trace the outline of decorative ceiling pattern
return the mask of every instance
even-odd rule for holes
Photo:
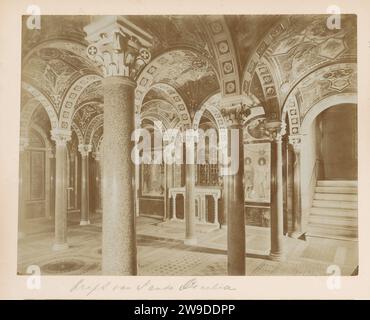
[[[327,15],[317,17],[309,16],[298,17],[294,16],[290,18],[290,25],[287,31],[268,50],[268,55],[277,69],[277,75],[279,78],[279,84],[283,85],[283,92],[287,93],[291,86],[313,70],[326,63],[331,63],[338,60],[356,58],[356,21],[354,16],[345,16],[341,17],[341,28],[332,30],[327,27]]]
[[[171,104],[166,101],[162,100],[150,100],[144,104],[142,108],[141,114],[142,122],[146,119],[150,120],[153,122],[156,120],[161,122],[165,127],[167,129],[174,128],[174,124],[181,120],[181,116]]]
[[[102,106],[98,103],[87,103],[77,110],[73,117],[73,121],[81,131],[83,137],[87,136],[86,135],[87,130],[92,120],[97,116],[102,114],[103,112]]]
[[[317,70],[306,77],[293,89],[287,98],[283,111],[288,113],[290,129],[291,134],[299,134],[301,120],[307,113],[311,107],[327,97],[339,94],[357,94],[357,63],[339,63],[337,64],[332,64]]]
[[[81,77],[71,85],[66,94],[64,98],[60,113],[60,117],[59,124],[61,128],[65,129],[69,128],[73,116],[75,112],[75,106],[78,106],[77,102],[80,96],[84,91],[85,89],[89,87],[91,83],[100,82],[101,77],[97,75],[90,75],[92,74]]]
[[[28,60],[27,64],[23,66],[22,75],[22,79],[39,88],[40,91],[44,93],[52,103],[57,112],[59,112],[64,94],[66,91],[75,80],[87,73],[91,73],[90,69],[90,65],[86,63],[84,59],[68,51],[54,48],[43,48],[35,52]]]
[[[356,20],[355,15],[341,15],[341,29],[329,30],[326,25],[328,15],[250,16],[128,16],[130,21],[142,28],[153,36],[153,45],[150,49],[153,58],[137,77],[137,87],[135,93],[135,113],[153,121],[159,118],[170,127],[193,126],[198,127],[203,115],[209,113],[215,120],[219,129],[226,126],[219,109],[221,99],[244,94],[263,107],[263,119],[279,119],[287,113],[291,134],[298,134],[302,118],[315,103],[326,97],[337,94],[355,93],[357,89],[356,57],[357,53]],[[83,29],[92,19],[88,16],[42,16],[41,30],[28,30],[23,22],[22,64],[21,127],[28,126],[32,122],[49,130],[54,128],[73,129],[76,141],[80,142],[88,136],[96,148],[100,145],[102,130],[103,99],[102,72],[87,56],[87,43]],[[21,137],[27,131],[21,128]],[[262,108],[258,108],[259,116]]]
[[[198,129],[200,123],[203,115],[206,111],[210,113],[215,121],[219,129],[226,129],[227,127],[225,120],[221,113],[219,108],[219,104],[221,99],[221,94],[217,93],[206,100],[199,110],[196,113],[193,122],[193,128],[194,130]]]
[[[137,80],[138,83],[135,96],[137,111],[140,107],[146,94],[151,88],[155,84],[161,83],[169,85],[179,92],[186,105],[192,109],[196,109],[204,98],[219,89],[217,75],[213,66],[206,58],[201,56],[190,50],[174,50],[166,53],[156,58],[146,67]]]
[[[235,46],[237,57],[239,62],[238,66],[240,72],[242,72],[258,44],[259,42],[268,32],[281,18],[281,16],[268,15],[239,15],[237,16],[225,16],[225,19]]]
[[[173,48],[186,47],[192,47],[207,57],[210,58],[214,56],[212,49],[209,44],[209,39],[204,29],[201,16],[168,15],[154,16],[128,16],[129,20],[130,20],[145,30],[153,36],[153,47],[151,48],[152,56],[159,56],[161,53],[172,50]]]

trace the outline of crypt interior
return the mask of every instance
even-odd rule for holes
[[[23,16],[20,125],[18,241],[18,274],[26,274],[29,265],[38,265],[43,275],[314,275],[327,275],[328,266],[339,266],[342,275],[358,275],[357,172],[357,45],[356,16],[341,15],[340,28],[330,27],[328,15],[148,16],[82,16],[41,16],[40,27],[31,28],[27,16]],[[221,131],[230,132],[231,127],[240,133],[237,142],[239,171],[226,176],[220,175],[220,165],[207,161],[212,145],[209,139],[205,146],[206,161],[202,164],[134,164],[131,158],[132,132],[139,128],[147,129],[150,135],[172,129],[214,129],[219,140]]]

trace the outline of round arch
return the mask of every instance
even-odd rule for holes
[[[314,120],[320,113],[329,108],[336,105],[355,104],[358,102],[357,98],[357,94],[351,93],[338,93],[325,98],[321,100],[310,108],[306,114],[302,121],[301,130],[301,134],[306,134],[310,126]]]
[[[89,74],[81,77],[76,80],[71,86],[68,90],[64,98],[61,106],[59,123],[59,127],[65,129],[69,129],[71,128],[73,116],[75,112],[76,104],[79,98],[85,89],[93,83],[99,81],[101,81],[102,77],[98,75],[94,74]]]
[[[193,129],[196,130],[198,129],[200,122],[201,119],[205,110],[208,110],[214,118],[216,122],[218,129],[226,129],[227,127],[225,120],[220,111],[218,107],[220,103],[221,99],[221,95],[220,93],[216,93],[210,97],[203,103],[201,107],[195,114],[193,121]]]
[[[53,129],[58,127],[58,117],[53,105],[38,89],[26,82],[22,81],[21,87],[28,92],[43,106],[45,110],[48,115],[51,125],[52,130]]]

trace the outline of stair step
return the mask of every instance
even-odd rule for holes
[[[343,187],[357,187],[357,181],[355,180],[318,180],[317,182],[317,186],[321,186]]]
[[[315,215],[311,215],[309,219],[309,223],[320,225],[323,225],[331,227],[331,226],[335,226],[352,227],[357,228],[358,224],[357,217],[350,217],[346,216],[346,217],[331,216]]]
[[[331,200],[348,201],[352,201],[357,202],[357,195],[355,194],[344,194],[326,193],[315,193],[314,198],[316,200]]]
[[[352,209],[336,208],[328,208],[312,207],[310,210],[310,214],[313,215],[335,216],[340,217],[345,216],[343,217],[348,217],[357,218],[357,210]]]
[[[328,208],[338,208],[353,209],[357,209],[357,202],[349,201],[343,201],[323,200],[313,200],[313,207]]]
[[[322,193],[327,193],[346,194],[357,194],[357,187],[339,187],[328,186],[324,187],[317,187],[315,188],[315,192]]]
[[[358,233],[357,228],[353,227],[332,226],[328,226],[326,225],[309,223],[308,226],[307,236],[316,236],[328,238],[345,238],[351,240],[356,240],[358,237]]]

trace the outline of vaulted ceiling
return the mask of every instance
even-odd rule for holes
[[[176,119],[190,121],[194,114],[208,98],[218,93],[236,93],[239,86],[244,94],[255,97],[264,107],[266,115],[271,114],[279,118],[286,100],[294,98],[301,116],[318,96],[354,89],[356,76],[356,21],[354,15],[342,15],[341,30],[331,30],[326,27],[326,15],[315,16],[305,15],[285,16],[263,15],[217,16],[190,16],[168,15],[164,16],[128,16],[127,18],[153,36],[152,61],[145,72],[154,71],[149,82],[144,73],[138,76],[138,92],[140,106],[146,104],[146,110],[159,110],[163,114],[174,114]],[[76,110],[70,117],[83,136],[94,119],[103,113],[103,91],[101,81],[102,73],[98,66],[89,60],[86,54],[87,43],[83,29],[93,18],[89,16],[42,16],[40,30],[28,30],[24,19],[22,38],[22,81],[26,83],[28,90],[22,89],[21,103],[24,107],[30,99],[43,97],[43,105],[49,104],[58,118],[63,117],[62,106],[72,87],[76,96],[74,101]],[[319,77],[308,77],[320,69]],[[187,111],[182,111],[180,102],[185,104]],[[92,75],[91,80],[82,81],[81,79]],[[97,124],[97,133],[102,130]],[[92,138],[98,140],[93,131]],[[53,113],[49,110],[45,115]]]

